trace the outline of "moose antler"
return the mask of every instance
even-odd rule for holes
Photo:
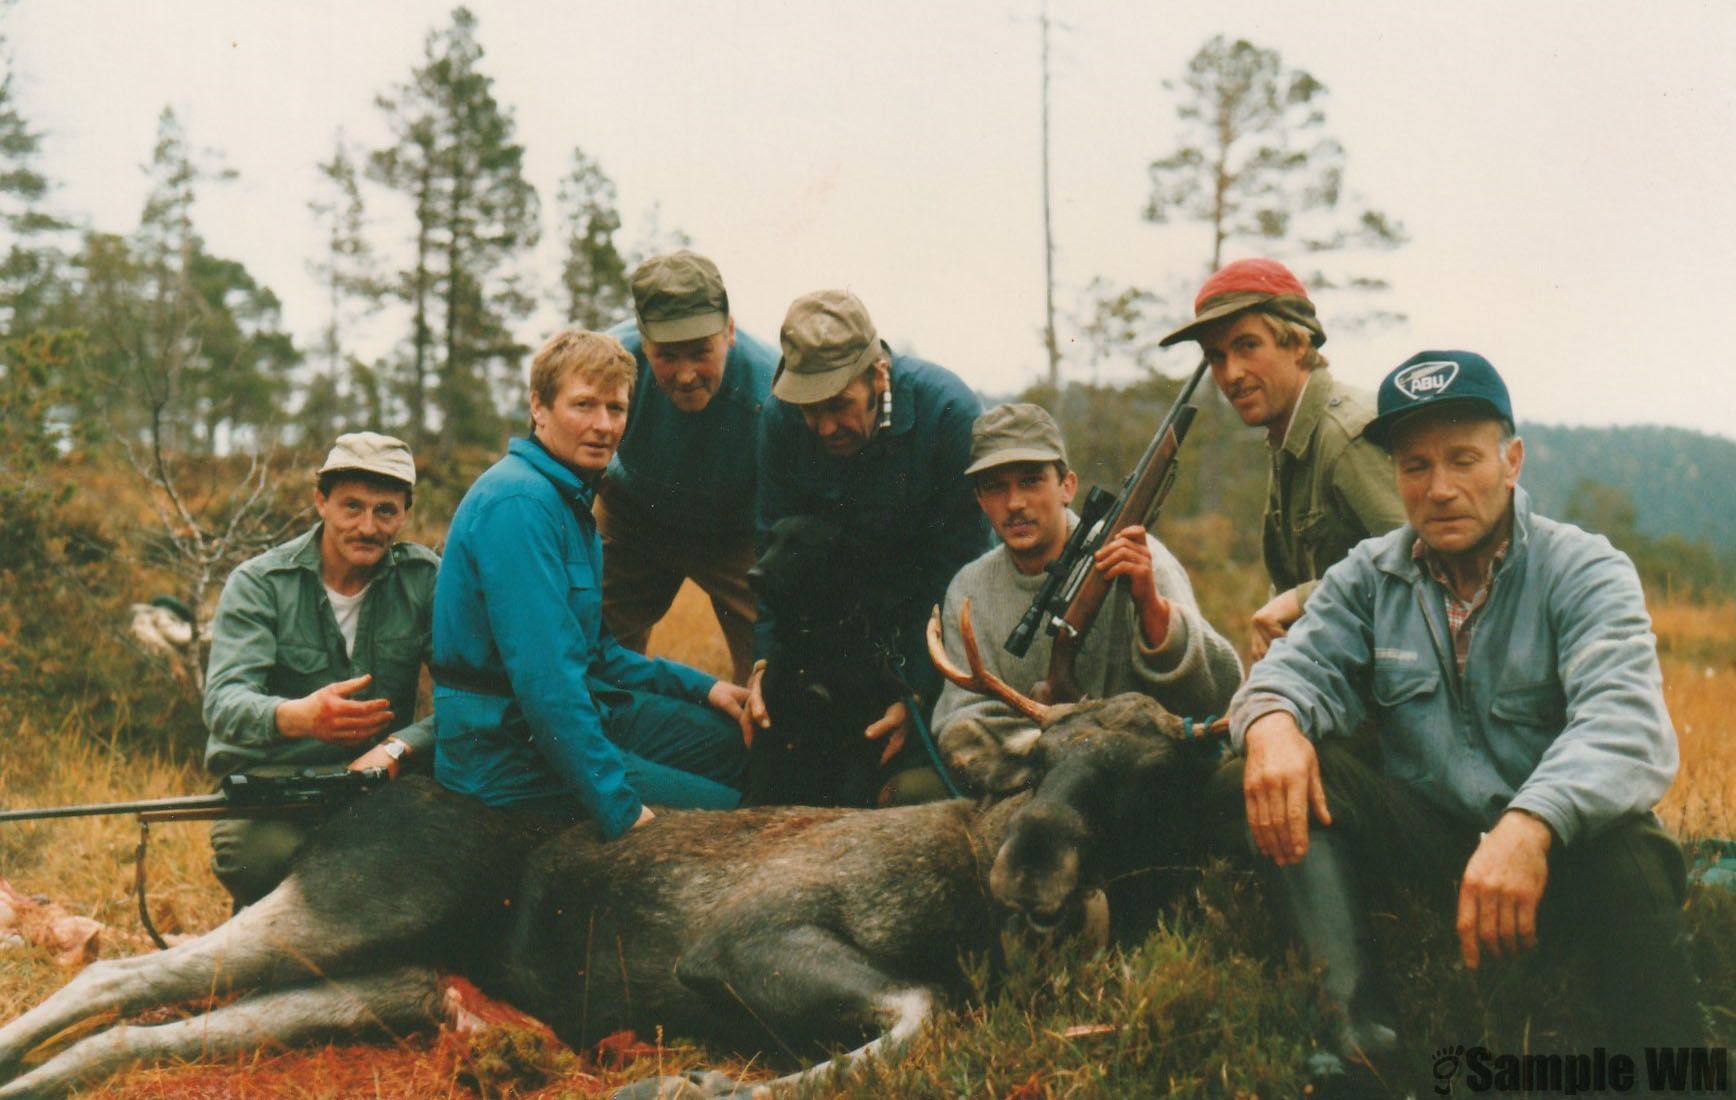
[[[961,604],[959,629],[971,670],[969,674],[957,668],[946,653],[941,637],[941,612],[938,605],[934,608],[927,630],[927,640],[930,657],[938,671],[948,680],[968,690],[1000,699],[1021,714],[1040,724],[1048,718],[1053,708],[1021,693],[984,668],[970,615],[969,599]]]

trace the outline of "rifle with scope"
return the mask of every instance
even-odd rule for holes
[[[1054,638],[1047,675],[1033,690],[1034,697],[1043,702],[1070,702],[1083,697],[1073,668],[1078,651],[1112,587],[1092,566],[1093,556],[1115,533],[1130,525],[1153,526],[1178,472],[1177,454],[1198,410],[1189,402],[1208,366],[1203,360],[1176,398],[1136,466],[1127,474],[1118,495],[1093,486],[1081,507],[1081,518],[1057,559],[1046,566],[1046,581],[1005,644],[1006,651],[1023,658],[1041,628]]]
[[[104,815],[136,815],[141,829],[135,856],[135,883],[141,924],[160,949],[169,946],[151,921],[146,897],[146,859],[151,824],[160,822],[284,816],[320,811],[337,802],[378,787],[391,778],[385,768],[353,769],[306,768],[287,776],[227,775],[221,780],[217,793],[127,801],[0,811],[0,823]]]

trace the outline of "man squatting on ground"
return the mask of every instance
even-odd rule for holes
[[[1386,453],[1360,435],[1374,414],[1371,396],[1335,381],[1320,350],[1327,337],[1302,283],[1283,265],[1271,259],[1245,259],[1228,264],[1208,279],[1196,297],[1196,318],[1162,339],[1161,346],[1197,339],[1217,385],[1246,425],[1266,428],[1271,464],[1263,526],[1263,555],[1274,595],[1252,618],[1251,652],[1255,660],[1298,619],[1319,578],[1363,539],[1396,528],[1404,519]]]
[[[1024,658],[1015,658],[1001,644],[1012,632],[1047,577],[1043,568],[1058,558],[1079,517],[1069,508],[1079,481],[1068,465],[1060,430],[1047,411],[1033,404],[1001,404],[979,417],[973,427],[971,462],[965,471],[979,506],[1002,542],[959,571],[947,589],[942,630],[954,662],[965,664],[959,629],[960,606],[968,599],[985,668],[1026,695],[1047,673],[1053,638],[1040,632]],[[1202,617],[1188,576],[1170,551],[1138,525],[1120,530],[1097,551],[1093,567],[1110,579],[1125,578],[1105,605],[1076,657],[1075,670],[1085,693],[1098,699],[1133,690],[1147,695],[1178,716],[1222,715],[1243,674],[1235,649]],[[1001,742],[1031,724],[1002,702],[947,683],[932,716],[937,736],[956,725]]]
[[[762,406],[769,397],[777,356],[773,348],[736,329],[723,280],[713,262],[688,250],[645,260],[630,276],[636,317],[609,330],[636,360],[635,403],[619,448],[600,484],[592,507],[604,546],[603,610],[607,626],[624,647],[643,654],[653,625],[666,614],[684,579],[691,579],[710,599],[730,652],[735,683],[745,683],[752,660],[755,599],[745,578],[755,559],[753,508],[757,427]]]
[[[720,809],[736,806],[746,760],[738,723],[746,690],[676,662],[645,657],[620,645],[602,623],[602,546],[591,511],[595,482],[606,469],[624,432],[637,369],[634,359],[612,336],[570,328],[553,335],[533,357],[530,385],[531,431],[473,483],[453,518],[437,583],[433,631],[436,729],[435,777],[443,786],[486,803],[565,817],[587,814],[610,839],[653,817],[647,804]]]
[[[1519,479],[1523,457],[1505,384],[1482,355],[1426,350],[1387,376],[1367,436],[1391,451],[1408,524],[1358,546],[1322,579],[1299,623],[1254,666],[1231,708],[1233,745],[1246,757],[1228,764],[1214,783],[1217,806],[1246,822],[1332,999],[1346,1011],[1340,1055],[1378,1059],[1394,1051],[1396,1017],[1369,951],[1359,873],[1412,882],[1443,893],[1457,880],[1456,930],[1468,968],[1558,939],[1573,946],[1607,1024],[1606,1046],[1640,1055],[1643,1046],[1696,1044],[1703,1035],[1681,911],[1686,888],[1683,855],[1651,811],[1675,777],[1678,755],[1642,589],[1632,563],[1603,538],[1533,513]],[[1382,763],[1372,766],[1340,747],[1366,715],[1378,731]]]
[[[793,301],[780,331],[782,355],[772,386],[774,398],[761,416],[757,526],[762,541],[778,521],[792,515],[814,515],[838,525],[865,544],[880,549],[888,566],[869,582],[885,585],[900,622],[895,661],[926,716],[939,694],[941,679],[926,655],[926,621],[956,572],[988,547],[987,528],[963,474],[971,448],[971,424],[982,409],[974,393],[952,373],[931,362],[894,353],[879,339],[865,306],[847,290],[821,290]],[[941,780],[919,747],[905,745],[913,726],[904,703],[896,703],[864,733],[887,744],[882,760],[893,772],[882,801],[901,803],[944,796]],[[751,741],[753,728],[770,726],[759,687],[765,666],[755,662],[743,735]],[[755,653],[764,660],[773,626],[762,601],[755,627]]]
[[[394,540],[410,509],[417,470],[407,445],[395,438],[364,431],[340,436],[320,470],[313,498],[320,521],[312,530],[240,565],[226,581],[214,616],[203,712],[209,733],[205,758],[209,772],[286,776],[305,766],[347,764],[352,768],[383,767],[395,776],[401,761],[426,757],[434,741],[431,718],[412,722],[421,667],[429,658],[437,555],[420,545]],[[238,906],[251,904],[274,888],[317,821],[301,819],[224,819],[212,824],[212,869]]]

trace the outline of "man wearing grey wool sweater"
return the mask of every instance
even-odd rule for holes
[[[1013,630],[1045,579],[1044,566],[1058,558],[1078,516],[1068,507],[1077,489],[1077,476],[1068,466],[1059,428],[1044,409],[1030,404],[1002,404],[984,414],[973,424],[971,461],[965,472],[972,480],[976,498],[1002,543],[960,570],[949,586],[943,611],[943,635],[947,650],[957,664],[965,664],[959,629],[960,606],[968,599],[985,669],[1027,694],[1048,670],[1052,638],[1040,632],[1024,658],[1016,658],[1000,644]],[[1075,668],[1080,686],[1093,698],[1134,691],[1146,694],[1177,715],[1200,717],[1223,714],[1242,677],[1241,663],[1232,645],[1203,618],[1185,571],[1169,549],[1135,525],[1115,533],[1095,555],[1095,567],[1110,579],[1126,579],[1115,588],[1078,653]],[[931,727],[943,738],[949,727],[970,725],[999,742],[1031,724],[1003,703],[947,683],[936,706]]]

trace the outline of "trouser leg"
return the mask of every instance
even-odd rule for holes
[[[1612,1048],[1627,1050],[1643,1063],[1643,1048],[1697,1046],[1705,1041],[1704,1028],[1682,910],[1686,889],[1685,861],[1680,848],[1650,814],[1630,816],[1554,855],[1540,918],[1540,936],[1568,936],[1602,1013],[1604,1029],[1599,1041]]]
[[[752,534],[706,538],[704,547],[691,547],[681,560],[687,575],[709,597],[730,653],[734,682],[745,685],[753,660],[753,629],[756,618],[756,599],[747,582],[747,574],[756,558]]]
[[[1242,759],[1231,759],[1218,769],[1208,786],[1205,828],[1209,844],[1241,861],[1251,860],[1276,896],[1312,963],[1322,968],[1324,990],[1341,1013],[1336,1052],[1345,1060],[1377,1064],[1397,1051],[1397,1014],[1390,989],[1374,952],[1360,876],[1369,872],[1423,882],[1444,892],[1463,865],[1466,838],[1417,796],[1371,767],[1350,746],[1330,743],[1317,748],[1332,825],[1311,824],[1308,851],[1297,864],[1281,868],[1254,852],[1247,828],[1242,791]]]
[[[714,708],[677,699],[635,692],[630,699],[610,708],[604,723],[611,740],[627,754],[630,779],[644,801],[665,805],[702,808],[731,808],[739,803],[739,792],[745,777],[746,755],[738,725]]]
[[[317,823],[306,819],[219,819],[211,827],[212,871],[231,896],[237,909],[252,904],[273,890],[284,878],[292,858],[303,845]]]
[[[633,520],[630,506],[606,487],[594,498],[593,511],[604,546],[603,591],[603,614],[606,626],[623,646],[644,653],[653,626],[667,614],[684,577],[647,526]]]

